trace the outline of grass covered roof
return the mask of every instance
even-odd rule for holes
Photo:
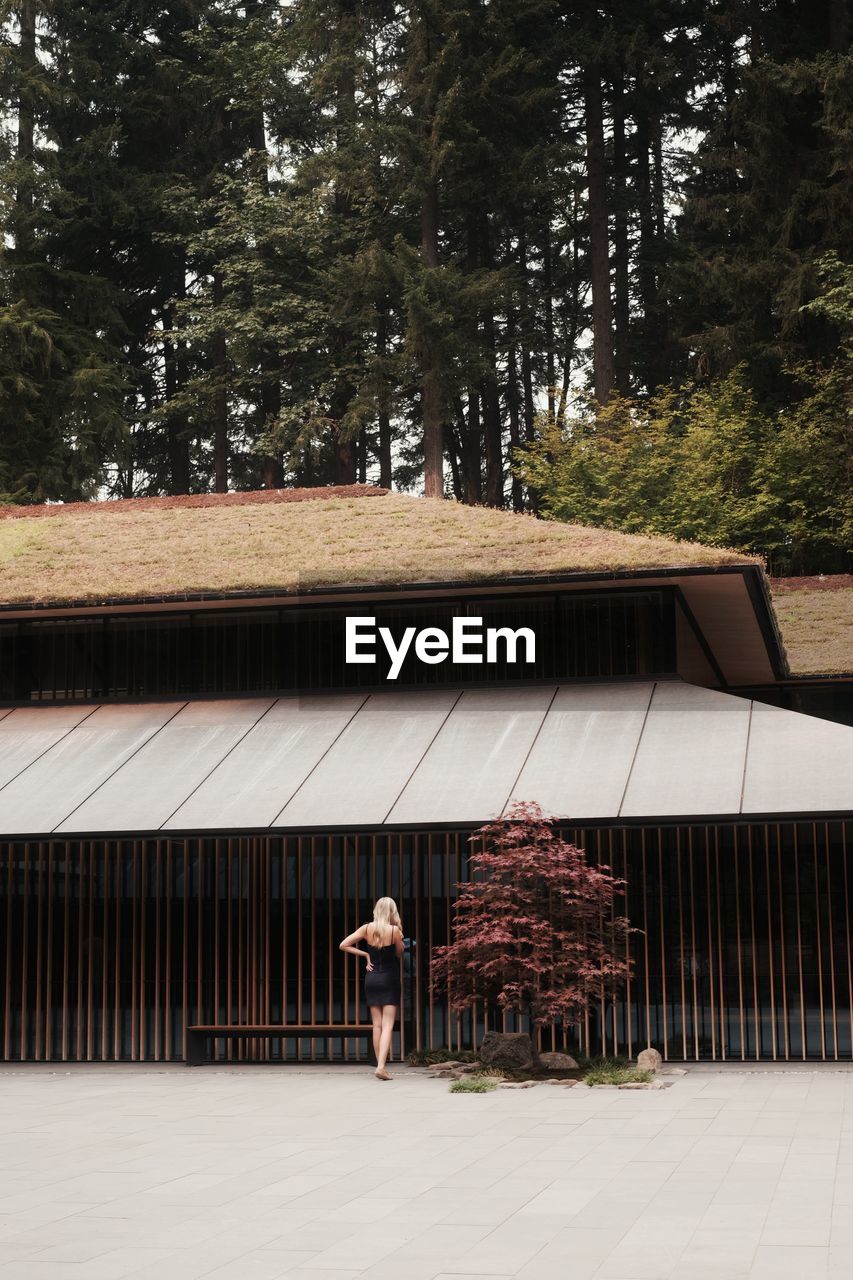
[[[351,490],[286,491],[180,499],[153,499],[44,508],[7,508],[0,516],[0,603],[97,602],[126,598],[278,589],[289,592],[334,585],[480,580],[504,576],[741,564],[750,558],[740,553],[652,536],[630,534],[540,520],[530,516],[355,487]]]
[[[834,575],[823,577],[772,580],[772,599],[791,670],[793,674],[820,673],[824,674],[853,672],[853,575]]]

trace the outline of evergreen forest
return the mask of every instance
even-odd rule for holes
[[[22,503],[368,482],[606,527],[667,533],[763,553],[778,573],[844,572],[853,544],[853,63],[848,0],[627,0],[608,6],[581,0],[72,0],[0,0],[0,501]]]

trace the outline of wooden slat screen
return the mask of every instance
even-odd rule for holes
[[[337,950],[339,938],[367,918],[374,898],[388,892],[398,900],[411,946],[403,963],[404,1009],[395,1052],[426,1045],[470,1046],[496,1018],[481,1010],[476,1020],[451,1014],[429,989],[429,952],[448,938],[455,886],[466,873],[467,832],[383,832],[370,834],[0,842],[0,1053],[5,1060],[68,1061],[171,1061],[183,1057],[183,1025],[196,1021],[323,1023],[369,1022],[360,969]],[[601,1001],[567,1037],[560,1028],[542,1032],[543,1045],[632,1055],[651,1042],[670,1060],[850,1060],[853,989],[850,920],[850,825],[838,821],[594,829],[567,833],[629,881],[627,910],[637,930],[630,942],[633,970],[621,1001]],[[216,1047],[222,1060],[359,1058],[359,1045],[288,1038],[278,1042],[226,1041]]]

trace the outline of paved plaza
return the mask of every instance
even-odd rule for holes
[[[0,1277],[4,1280],[113,1280],[130,1275],[141,1280],[357,1280],[449,1280],[456,1277],[599,1280],[839,1277],[853,1275],[853,1069],[692,1069],[659,1093],[540,1086],[481,1095],[449,1095],[446,1083],[403,1068],[386,1086],[355,1068],[7,1067],[0,1070]]]

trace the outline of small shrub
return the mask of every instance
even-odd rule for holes
[[[471,1093],[480,1094],[490,1092],[497,1088],[497,1082],[493,1077],[479,1074],[460,1077],[452,1083],[449,1092],[454,1093]]]
[[[640,1070],[618,1061],[609,1061],[605,1060],[598,1065],[588,1068],[581,1077],[582,1081],[588,1085],[617,1085],[631,1083],[649,1083],[653,1077],[653,1073],[646,1070]]]
[[[409,1053],[406,1060],[409,1065],[415,1067],[426,1067],[449,1061],[458,1061],[468,1063],[476,1061],[476,1056],[474,1052],[465,1050],[453,1051],[447,1048],[433,1048],[427,1049],[414,1050]]]
[[[602,1055],[595,1055],[588,1057],[578,1052],[574,1055],[579,1065],[579,1069],[583,1075],[592,1070],[605,1069],[609,1070],[618,1067],[627,1069],[632,1066],[631,1060],[625,1056],[621,1055],[608,1056]]]

